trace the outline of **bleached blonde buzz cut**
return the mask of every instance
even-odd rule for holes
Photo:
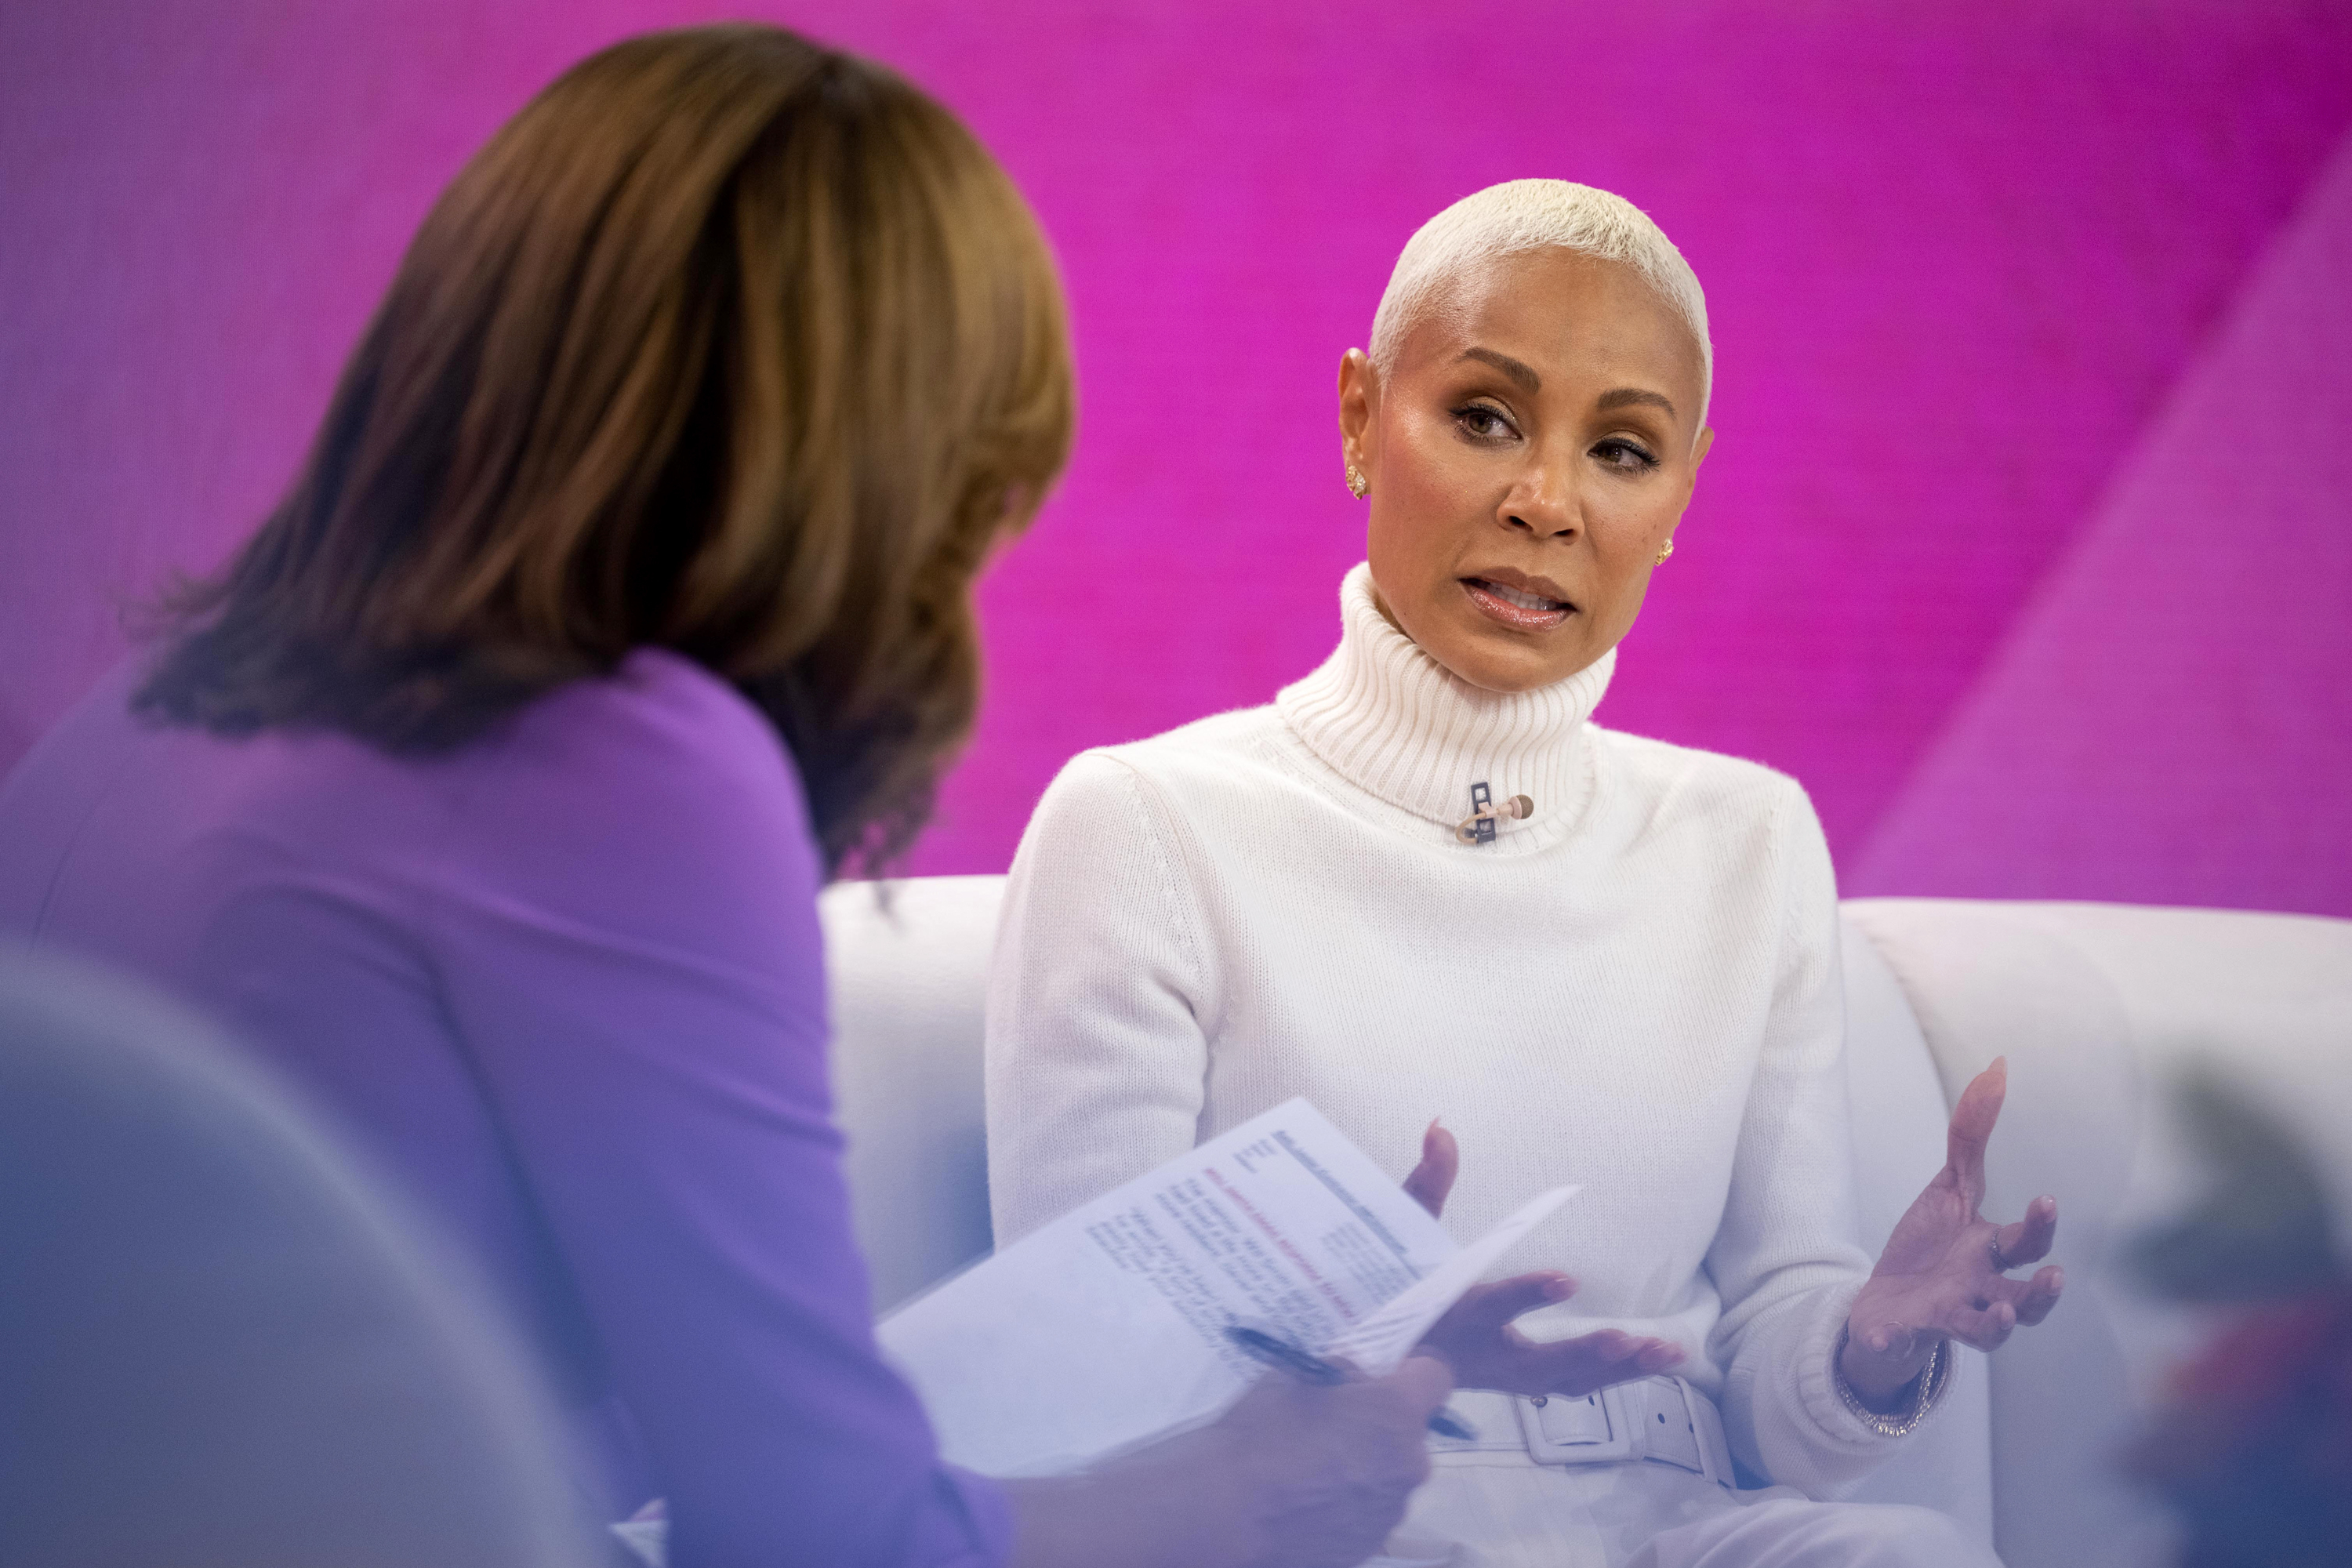
[[[1493,185],[1455,202],[1424,224],[1404,245],[1375,313],[1368,354],[1383,377],[1392,370],[1406,337],[1426,310],[1464,274],[1497,258],[1557,247],[1626,265],[1646,280],[1689,327],[1701,352],[1701,426],[1711,395],[1712,353],[1704,291],[1685,258],[1650,217],[1624,198],[1593,187],[1554,179],[1523,179]]]

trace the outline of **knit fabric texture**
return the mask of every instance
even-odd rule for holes
[[[1575,1297],[1519,1321],[1538,1340],[1617,1328],[1675,1342],[1689,1358],[1677,1371],[1721,1403],[1734,1451],[1749,1469],[1817,1497],[1839,1496],[1892,1448],[1839,1400],[1830,1365],[1838,1329],[1869,1264],[1855,1243],[1834,880],[1819,823],[1799,785],[1763,766],[1606,731],[1591,721],[1614,657],[1540,691],[1497,697],[1458,680],[1381,615],[1363,565],[1342,584],[1342,642],[1327,663],[1268,706],[1211,718],[1151,740],[1082,753],[1043,797],[1013,863],[989,989],[986,1072],[991,1194],[999,1245],[1295,1095],[1304,1095],[1397,1178],[1411,1171],[1433,1116],[1459,1138],[1463,1170],[1443,1219],[1467,1241],[1546,1186],[1579,1183],[1585,1190],[1501,1260],[1496,1276],[1557,1268],[1580,1281]],[[1535,813],[1483,846],[1455,839],[1474,783],[1533,798]]]

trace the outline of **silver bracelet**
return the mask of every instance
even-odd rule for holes
[[[1937,1403],[1948,1378],[1951,1359],[1948,1340],[1938,1338],[1927,1364],[1916,1380],[1917,1393],[1909,1412],[1899,1415],[1871,1411],[1850,1384],[1843,1369],[1843,1355],[1850,1339],[1850,1328],[1843,1326],[1832,1359],[1833,1382],[1844,1405],[1856,1418],[1881,1436],[1896,1437],[1906,1436],[1918,1426]]]

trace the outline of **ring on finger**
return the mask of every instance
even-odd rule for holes
[[[1991,1266],[1995,1272],[2004,1274],[2013,1265],[2005,1258],[2002,1253],[2000,1241],[2000,1232],[1997,1227],[1989,1239],[1989,1254]]]

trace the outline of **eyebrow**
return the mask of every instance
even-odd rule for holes
[[[1531,392],[1540,389],[1540,377],[1535,370],[1524,363],[1496,351],[1474,346],[1464,351],[1459,358],[1485,363],[1499,370],[1516,383]]]
[[[1527,363],[1498,351],[1475,346],[1465,349],[1458,359],[1477,361],[1496,368],[1529,392],[1540,390],[1540,374]],[[1676,414],[1674,404],[1663,395],[1647,389],[1622,387],[1602,394],[1595,405],[1599,412],[1633,405],[1653,405],[1664,411],[1671,417]]]
[[[1633,388],[1617,388],[1603,394],[1596,402],[1597,410],[1605,411],[1630,405],[1643,405],[1655,406],[1663,410],[1671,417],[1675,414],[1675,406],[1667,397],[1654,391]]]

